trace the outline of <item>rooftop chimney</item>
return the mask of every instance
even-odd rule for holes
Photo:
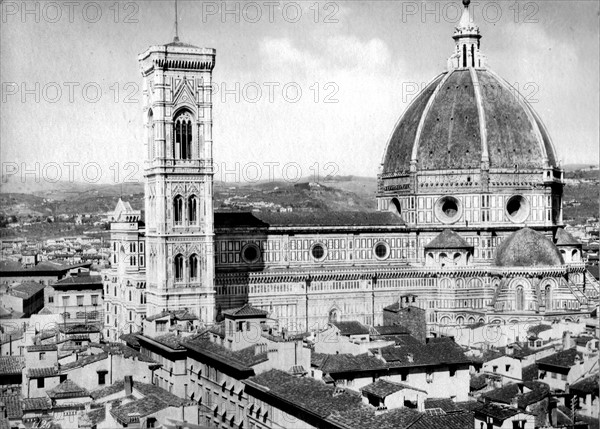
[[[125,391],[126,396],[128,396],[132,394],[133,382],[133,377],[130,375],[128,375],[124,377],[124,381]]]

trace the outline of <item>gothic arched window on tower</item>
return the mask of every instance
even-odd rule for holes
[[[197,281],[198,277],[199,269],[199,260],[198,255],[194,254],[192,255],[191,255],[189,259],[190,281]]]
[[[183,255],[179,254],[175,256],[174,261],[174,270],[175,280],[176,282],[183,281],[184,279],[183,271],[184,269],[184,260]]]
[[[148,113],[148,159],[151,160],[156,156],[155,149],[154,126],[153,113],[151,108]]]
[[[524,310],[524,291],[522,286],[518,286],[516,290],[516,311],[520,311]]]
[[[173,218],[175,225],[181,225],[183,221],[183,199],[184,198],[179,195],[174,198],[173,207]]]
[[[198,205],[198,201],[197,196],[193,195],[188,198],[188,222],[191,224],[196,224],[197,222]]]
[[[175,118],[174,125],[174,157],[177,159],[192,159],[192,117],[188,111],[184,111]]]

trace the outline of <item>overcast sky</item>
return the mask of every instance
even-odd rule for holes
[[[335,173],[375,176],[389,135],[415,90],[442,72],[453,49],[452,31],[458,19],[460,2],[379,1],[375,2],[229,2],[223,11],[222,2],[179,1],[179,31],[181,41],[218,50],[214,78],[218,91],[214,98],[214,151],[216,164],[234,171],[236,162],[263,165],[262,179],[271,172],[280,177],[286,163],[297,163],[287,176],[295,176],[298,165],[303,175]],[[143,158],[141,83],[137,55],[151,45],[171,42],[174,32],[173,1],[99,2],[28,2],[26,11],[22,2],[3,1],[0,31],[2,99],[0,129],[3,170],[66,162],[97,163],[102,167],[100,182],[114,182],[135,169],[127,161],[140,165]],[[474,2],[474,16],[483,36],[481,47],[492,69],[518,88],[541,116],[553,138],[562,163],[597,163],[599,147],[599,46],[598,1]],[[55,171],[48,167],[39,174],[55,177]],[[95,167],[85,172],[89,178],[96,176]],[[78,176],[84,167],[74,167]],[[248,178],[256,174],[246,168]],[[69,167],[62,167],[64,179]]]

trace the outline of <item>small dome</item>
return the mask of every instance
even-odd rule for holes
[[[479,169],[482,162],[489,162],[489,168],[532,168],[536,169],[556,167],[556,159],[553,147],[547,132],[538,116],[524,98],[512,86],[489,70],[479,68],[475,69],[456,69],[443,73],[434,79],[413,101],[407,108],[397,124],[387,145],[383,160],[383,177],[409,173],[411,161],[416,161],[416,170]]]
[[[565,264],[559,251],[552,241],[542,234],[528,228],[523,228],[513,233],[500,244],[497,249],[494,263],[496,266],[507,267],[551,266]]]

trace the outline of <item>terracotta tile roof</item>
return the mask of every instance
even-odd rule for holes
[[[522,368],[522,380],[525,381],[533,381],[537,379],[538,377],[538,365],[534,363],[528,366]]]
[[[143,398],[113,408],[110,412],[119,422],[127,424],[136,422],[137,418],[146,416],[152,414],[169,407],[181,407],[186,401],[159,387],[154,385],[138,382],[134,380],[132,388],[142,394]],[[124,382],[120,381],[114,385],[91,393],[91,396],[95,399],[106,396],[124,389]]]
[[[367,335],[371,332],[368,327],[357,321],[344,321],[342,322],[333,322],[332,324],[340,330],[340,334],[344,336],[357,335]]]
[[[121,340],[126,342],[130,347],[134,347],[139,348],[140,346],[138,338],[138,334],[134,333],[130,334],[123,334],[118,338]]]
[[[90,396],[87,390],[77,385],[73,380],[67,379],[54,388],[46,391],[49,398],[54,399],[59,399],[74,398]]]
[[[597,395],[599,390],[599,375],[595,373],[595,375],[585,378],[575,383],[570,387],[570,391],[574,393],[576,392],[586,394],[592,393]]]
[[[339,395],[334,396],[334,387],[320,382],[311,378],[301,378],[295,377],[285,372],[277,370],[271,370],[243,381],[244,384],[252,386],[261,390],[268,390],[268,394],[293,404],[301,409],[309,411],[317,415],[322,418],[327,418],[333,411],[349,411],[362,406],[361,394],[343,389]]]
[[[461,410],[456,405],[452,399],[448,398],[427,398],[424,403],[425,409],[433,409],[438,408],[442,410],[447,413],[455,412]]]
[[[8,395],[0,395],[0,403],[4,404],[9,419],[18,419],[22,418],[23,414],[22,405],[22,400],[19,394],[10,394]]]
[[[444,229],[441,233],[437,235],[434,239],[425,246],[425,249],[466,249],[473,248],[473,245],[470,244],[459,235],[455,232],[450,229]]]
[[[25,366],[25,358],[22,356],[2,356],[0,359],[0,375],[18,375],[22,374],[22,371]]]
[[[538,360],[537,362],[540,369],[544,369],[546,367],[552,367],[571,368],[576,362],[576,357],[583,359],[583,354],[579,352],[574,348],[571,349],[565,350],[546,357]]]
[[[95,400],[97,400],[113,394],[118,392],[124,390],[125,387],[124,380],[119,380],[108,386],[94,390],[90,392],[90,396]],[[135,382],[134,380],[134,384],[138,384]]]
[[[57,351],[57,345],[55,344],[37,344],[39,345],[35,345],[27,346],[27,351],[30,352],[38,352],[53,351]]]
[[[186,349],[181,345],[182,338],[174,334],[166,334],[159,336],[152,338],[152,339],[157,342],[167,346],[173,349],[182,350]]]
[[[459,411],[454,413],[435,415],[430,415],[424,414],[413,424],[408,427],[411,429],[463,429],[472,428],[474,425],[474,416],[472,412]]]
[[[11,288],[8,292],[12,295],[25,299],[29,298],[38,293],[42,291],[45,287],[45,285],[39,283],[33,282],[24,282]]]
[[[474,410],[475,412],[475,417],[480,416],[491,417],[498,420],[503,421],[516,415],[521,411],[515,408],[510,407],[498,404],[490,403],[479,403],[478,407]]]
[[[542,400],[548,396],[550,392],[550,388],[547,384],[537,381],[529,381],[531,382],[515,383],[511,383],[497,389],[482,394],[482,398],[488,399],[494,402],[506,404],[511,404],[515,397],[519,408],[524,409],[528,406]]]
[[[27,369],[28,373],[29,378],[42,378],[46,377],[57,376],[58,374],[58,369],[55,367],[44,367],[40,368],[29,368]]]
[[[472,360],[465,355],[461,347],[449,338],[442,338],[438,339],[431,339],[425,344],[415,343],[404,345],[389,346],[380,349],[383,359],[392,367],[400,367],[425,366],[447,364],[463,364],[470,363]]]
[[[59,326],[59,332],[67,334],[90,333],[97,333],[101,332],[102,326],[101,324],[97,324],[93,323],[84,324],[78,323],[80,324],[64,325],[62,322]]]
[[[426,393],[428,393],[424,391],[410,386],[402,383],[393,382],[382,379],[378,379],[378,380],[360,389],[361,392],[369,394],[378,398],[383,399],[390,395],[405,389],[414,390],[420,391]]]
[[[529,335],[533,335],[537,337],[540,333],[549,330],[553,328],[549,325],[544,324],[540,324],[531,327],[527,330],[527,334]]]
[[[338,373],[361,372],[387,370],[387,365],[379,359],[366,353],[361,355],[343,354],[327,354],[320,362],[319,369],[325,373],[332,375]],[[316,358],[316,360],[312,360],[311,364],[315,367],[314,362],[318,362],[320,358]]]
[[[61,371],[66,371],[77,368],[83,367],[92,363],[97,362],[108,359],[108,353],[102,353],[91,355],[85,355],[81,356],[75,361],[64,364],[60,366]]]
[[[163,318],[169,316],[169,320],[173,320],[190,321],[197,320],[197,316],[187,310],[177,310],[175,311],[165,311],[152,315],[151,315],[146,318],[147,321],[152,321]]]
[[[280,213],[272,212],[216,212],[214,217],[215,229],[224,228],[249,228],[268,229],[274,227],[330,227],[353,226],[373,227],[384,226],[403,226],[404,222],[397,216],[389,212],[341,212],[329,211],[325,214],[309,212],[305,213],[293,212]]]
[[[93,426],[94,426],[103,421],[106,419],[106,409],[103,405],[102,407],[98,408],[87,413],[87,416]]]
[[[233,351],[216,343],[212,342],[206,334],[199,334],[199,335],[186,338],[182,343],[184,347],[200,354],[224,363],[240,371],[251,371],[251,367],[268,359],[267,353],[256,354],[254,345],[238,351]]]
[[[225,315],[235,317],[265,317],[268,315],[268,311],[261,310],[256,308],[249,304],[246,304],[241,307],[232,309],[224,310],[221,312]]]
[[[472,391],[476,391],[485,388],[487,385],[487,378],[485,374],[482,374],[478,375],[471,375],[470,382],[470,390]]]
[[[51,287],[57,288],[68,287],[70,286],[93,285],[97,287],[103,287],[102,276],[96,275],[81,274],[79,275],[69,276],[54,283]]]
[[[51,400],[47,397],[40,397],[36,398],[26,398],[22,399],[22,407],[23,411],[29,411],[48,410],[52,407]]]

